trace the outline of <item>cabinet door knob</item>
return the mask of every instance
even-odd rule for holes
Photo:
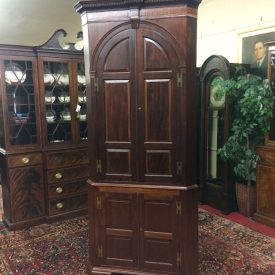
[[[23,163],[25,164],[29,163],[30,159],[27,157],[23,157],[22,160]]]
[[[56,173],[55,176],[56,179],[60,179],[64,176],[60,173]]]
[[[63,192],[63,188],[61,187],[57,187],[56,189],[56,193],[60,194],[61,193]]]
[[[60,202],[61,203],[57,203],[56,206],[58,209],[62,209],[64,206],[64,204]]]

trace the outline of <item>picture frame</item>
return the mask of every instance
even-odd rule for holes
[[[270,28],[260,29],[248,31],[239,34],[239,48],[238,53],[239,51],[238,61],[243,64],[250,64],[250,73],[252,73],[260,76],[263,78],[267,78],[268,60],[267,61],[266,43],[273,41],[275,41],[275,26]],[[266,58],[262,55],[266,53]],[[260,50],[263,53],[259,53]]]

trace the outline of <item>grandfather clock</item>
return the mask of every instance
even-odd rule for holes
[[[257,167],[256,180],[256,189],[257,197],[256,212],[253,217],[257,221],[272,227],[275,228],[275,111],[273,111],[273,117],[270,123],[270,130],[267,136],[266,135],[265,145],[257,148],[257,153],[260,155],[261,159]],[[272,86],[273,92],[275,95],[275,41],[266,44],[267,48],[268,56],[268,73],[267,77],[270,81]]]
[[[76,10],[81,13],[85,48],[86,75],[88,82],[88,120],[90,169],[89,192],[89,273],[94,274],[152,274],[197,274],[198,261],[197,188],[196,181],[195,136],[196,34],[197,8],[200,1],[190,0],[120,0],[80,1],[76,6]]]
[[[241,65],[239,64],[230,63],[225,57],[218,55],[213,55],[206,59],[201,68],[199,74],[201,87],[200,92],[201,105],[200,112],[200,126],[199,164],[200,172],[201,202],[208,204],[222,211],[227,214],[237,209],[235,190],[235,185],[231,169],[228,164],[221,160],[217,153],[219,148],[223,146],[229,136],[230,122],[230,114],[228,105],[225,97],[219,98],[215,97],[215,83],[216,79],[221,78],[225,80],[234,76]]]

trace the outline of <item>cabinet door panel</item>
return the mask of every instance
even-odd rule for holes
[[[137,30],[129,29],[114,32],[106,42],[101,46],[96,67],[97,75],[99,75],[99,92],[95,93],[97,109],[97,113],[102,115],[95,119],[96,127],[100,129],[96,137],[99,150],[99,154],[96,160],[102,160],[102,166],[97,171],[101,179],[110,180],[125,180],[129,181],[133,180],[164,183],[175,181],[176,162],[179,158],[178,153],[175,149],[180,139],[180,134],[175,132],[178,127],[175,117],[184,106],[175,103],[176,93],[180,93],[175,86],[175,77],[178,71],[178,57],[171,38],[164,39],[166,32],[160,33],[151,26],[144,26]]]
[[[168,79],[155,79],[151,80],[145,80],[145,115],[146,119],[145,132],[145,142],[154,142],[171,141],[171,86],[171,81]]]
[[[121,142],[127,142],[131,140],[130,131],[130,106],[131,96],[130,91],[129,80],[110,80],[105,82],[105,116],[106,120],[105,124],[106,130],[106,141]],[[116,125],[116,127],[112,126]]]
[[[103,248],[103,260],[105,265],[128,266],[137,266],[138,252],[136,249],[138,243],[137,236],[138,231],[136,208],[137,210],[137,196],[132,194],[126,194],[106,193],[105,195],[103,207],[104,222],[101,221],[100,226],[102,226],[101,230],[103,239],[102,238]]]
[[[44,214],[44,197],[43,174],[43,170],[41,166],[33,166],[35,167],[18,168],[14,168],[9,170],[10,187],[11,196],[12,212],[12,222],[17,222],[31,219],[43,216]]]
[[[140,170],[145,181],[171,182],[174,176],[175,172],[176,153],[174,149],[176,147],[179,136],[175,130],[176,107],[175,102],[176,94],[177,90],[175,86],[175,76],[178,72],[177,63],[177,55],[168,36],[164,32],[163,37],[156,32],[161,30],[150,29],[146,27],[138,29],[137,38],[140,43],[137,52],[138,87],[138,104],[144,111],[138,122],[140,131],[138,133],[139,145],[143,144],[143,150],[139,151],[145,161]],[[166,35],[167,39],[163,39]]]
[[[144,195],[141,200],[142,210],[141,218],[142,216],[141,226],[141,264],[145,269],[164,270],[169,272],[177,270],[176,260],[179,249],[177,246],[178,238],[176,227],[177,223],[176,200],[173,196],[159,196],[159,198],[156,196]]]
[[[133,90],[133,61],[134,57],[133,38],[131,38],[129,30],[125,30],[113,36],[103,47],[99,57],[98,70],[101,71],[102,78],[99,87],[100,92],[96,93],[97,109],[102,115],[96,118],[99,128],[97,137],[101,151],[98,159],[103,160],[102,169],[102,177],[114,180],[132,180],[135,175],[134,162],[134,156],[135,130],[135,94]]]

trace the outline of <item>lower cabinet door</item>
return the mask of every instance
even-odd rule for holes
[[[136,267],[138,258],[138,209],[137,196],[133,194],[105,193],[96,198],[97,216],[95,220],[95,227],[96,229],[94,237],[96,241],[96,260],[99,265],[104,264],[104,265],[122,267]]]
[[[44,189],[43,182],[43,170],[42,166],[31,166],[27,167],[14,168],[9,169],[10,195],[11,209],[11,214],[10,221],[13,223],[37,218],[41,217],[45,215]]]
[[[153,270],[166,272],[168,273],[177,271],[180,264],[179,242],[177,229],[178,221],[177,211],[176,207],[177,201],[176,197],[167,195],[165,196],[145,194],[140,194],[140,211],[141,209],[140,218],[140,264],[144,270]]]
[[[179,192],[172,192],[169,195],[169,190],[160,193],[157,189],[132,189],[127,186],[127,188],[103,188],[102,190],[90,187],[89,198],[90,240],[89,254],[92,269],[98,267],[102,271],[111,270],[115,273],[124,274],[120,269],[125,270],[125,274],[130,271],[135,270],[141,272],[147,272],[151,274],[179,274],[181,273],[181,262],[182,256],[180,252],[180,247],[181,241],[179,237],[179,227],[181,211],[181,202],[179,202]],[[93,274],[97,274],[95,270]]]

